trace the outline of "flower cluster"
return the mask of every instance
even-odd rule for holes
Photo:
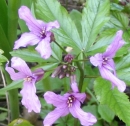
[[[44,94],[44,98],[47,103],[52,105],[56,107],[52,112],[48,113],[43,122],[44,126],[51,126],[58,118],[63,117],[70,113],[71,113],[73,117],[79,119],[81,125],[86,126],[90,126],[94,125],[97,121],[96,117],[93,114],[85,112],[81,109],[81,103],[85,102],[86,97],[86,93],[80,93],[76,80],[75,74],[76,68],[72,64],[74,57],[73,55],[69,54],[64,57],[64,64],[60,64],[55,70],[52,74],[51,77],[57,77],[61,78],[65,77],[69,77],[71,81],[70,87],[71,91],[64,94],[65,95],[56,94],[52,91],[48,91]],[[60,26],[57,20],[52,22],[46,23],[41,20],[39,20],[35,19],[31,13],[31,11],[26,6],[22,6],[19,10],[19,15],[20,19],[24,20],[30,31],[31,32],[23,33],[21,36],[15,43],[14,48],[15,50],[20,48],[21,47],[26,47],[29,45],[33,46],[36,45],[36,46],[35,50],[40,54],[42,58],[47,59],[51,56],[52,52],[51,45],[52,40],[55,36],[54,35],[51,31],[53,28],[57,28],[57,30]],[[35,83],[43,78],[45,72],[42,68],[34,70],[36,71],[31,71],[31,70],[24,60],[18,57],[13,57],[10,62],[7,63],[5,68],[8,73],[9,73],[12,80],[23,80],[23,87],[20,93],[22,96],[22,104],[27,108],[29,112],[33,111],[37,113],[40,113],[41,109],[41,104],[39,99],[37,95],[36,94],[36,88]],[[117,78],[116,73],[115,66],[114,62],[112,58],[114,57],[117,50],[123,46],[124,42],[122,39],[122,33],[123,33],[120,29],[117,33],[114,40],[104,53],[99,53],[95,55],[90,57],[90,62],[95,66],[99,68],[100,73],[102,77],[112,82],[112,87],[117,87],[119,91],[123,92],[125,90],[126,86],[124,82]]]

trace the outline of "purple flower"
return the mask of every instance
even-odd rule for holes
[[[95,123],[96,123],[97,120],[96,120],[95,116],[90,113],[87,113],[83,111],[80,107],[81,106],[80,102],[83,103],[86,97],[85,93],[79,93],[77,92],[78,90],[76,82],[73,82],[71,86],[71,87],[73,91],[74,92],[64,94],[63,96],[59,95],[56,94],[50,91],[47,91],[44,95],[44,97],[47,103],[49,104],[53,104],[56,108],[45,117],[44,122],[43,121],[44,126],[50,126],[59,118],[65,116],[70,113],[76,118],[78,118],[83,126],[91,126]]]
[[[112,87],[113,87],[117,86],[118,90],[122,92],[125,90],[126,86],[126,85],[123,81],[119,80],[116,76],[115,65],[113,59],[112,59],[115,55],[118,49],[119,49],[123,46],[125,42],[122,40],[122,36],[123,32],[121,30],[117,32],[115,37],[113,41],[108,47],[106,50],[107,51],[103,53],[99,53],[94,56],[90,57],[90,62],[95,66],[99,68],[100,73],[103,78],[108,80],[112,82]]]
[[[21,6],[21,7],[18,12],[19,14],[20,19],[23,19],[26,23],[26,24],[28,27],[30,31],[31,32],[25,33],[23,33],[21,37],[21,38],[16,41],[15,42],[14,49],[18,49],[20,47],[25,47],[29,45],[34,45],[38,44],[36,48],[35,49],[40,53],[41,57],[43,57],[45,59],[49,58],[51,54],[51,48],[50,44],[52,32],[51,34],[50,30],[54,28],[59,28],[59,23],[57,21],[46,23],[44,23],[44,22],[40,20],[36,20],[32,15],[29,9],[25,6]]]
[[[33,112],[39,113],[41,108],[41,105],[39,100],[36,94],[36,89],[35,85],[36,81],[38,81],[43,76],[44,72],[42,69],[39,69],[33,72],[31,72],[31,71],[27,65],[22,59],[15,57],[14,56],[11,60],[11,67],[7,66],[10,64],[8,63],[6,64],[6,68],[5,68],[8,73],[9,73],[12,80],[19,80],[23,79],[24,81],[22,90],[20,92],[22,96],[22,101],[21,101],[24,106],[28,109],[28,112],[35,111]],[[14,71],[16,70],[17,72]]]

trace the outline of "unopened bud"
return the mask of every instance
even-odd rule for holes
[[[67,67],[67,65],[63,65],[63,69],[66,69]]]
[[[65,77],[65,73],[63,73],[58,76],[60,79],[61,79]]]
[[[64,61],[67,62],[71,63],[74,57],[70,54],[68,54],[64,57]]]
[[[76,69],[74,66],[71,66],[71,72],[74,72]]]
[[[63,66],[58,66],[52,74],[51,77],[54,78],[59,75],[60,71],[61,73],[61,67]]]
[[[66,74],[66,77],[70,77],[70,73],[68,71]]]

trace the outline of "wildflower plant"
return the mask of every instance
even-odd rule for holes
[[[0,96],[5,95],[9,100],[7,104],[10,111],[8,118],[9,126],[15,125],[21,123],[27,126],[36,125],[28,123],[25,119],[18,119],[23,115],[19,112],[19,108],[26,109],[29,114],[32,112],[37,113],[42,121],[42,126],[50,126],[54,125],[61,126],[81,126],[79,125],[88,126],[118,126],[121,121],[128,126],[130,125],[130,108],[129,95],[130,71],[130,56],[129,51],[130,41],[129,36],[130,30],[128,14],[119,4],[113,3],[109,0],[86,0],[82,6],[82,10],[76,10],[68,11],[62,6],[58,0],[29,0],[29,3],[25,0],[9,0],[6,4],[5,0],[1,0],[0,3],[0,15],[4,15],[2,19],[0,19],[0,49],[3,49],[2,54],[0,51],[0,57],[1,73],[4,87],[0,89]],[[20,123],[19,120],[23,120]]]

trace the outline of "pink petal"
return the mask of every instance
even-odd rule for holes
[[[68,108],[57,108],[52,111],[53,112],[48,113],[48,114],[45,118],[43,122],[43,125],[46,126],[50,126],[59,118],[63,116],[65,116],[69,113]]]
[[[26,23],[27,27],[28,25],[29,30],[37,33],[40,32],[42,27],[38,22],[33,16],[29,8],[25,6],[21,6],[18,12],[19,14],[20,19],[23,19]]]
[[[86,98],[86,94],[84,93],[72,93],[73,96],[79,101],[83,103],[84,102]]]
[[[80,108],[80,104],[77,100],[73,105],[73,106],[69,108],[70,112],[74,117],[79,119],[81,124],[84,126],[90,126],[94,125],[97,121],[96,117],[90,113],[85,112]]]
[[[59,28],[60,26],[58,22],[59,21],[53,21],[55,22],[50,22],[46,24],[46,31],[49,31],[54,28]]]
[[[112,72],[116,77],[115,64],[113,60],[114,59],[109,59],[106,63],[108,64],[103,65],[103,67],[111,71],[112,71]]]
[[[36,45],[41,39],[37,36],[34,34],[30,32],[31,33],[26,33],[22,34],[21,38],[16,41],[15,40],[14,48],[12,49],[17,49],[21,47],[25,47],[29,45]]]
[[[57,107],[61,108],[62,106],[62,108],[67,106],[67,103],[66,103],[68,99],[69,98],[59,95],[58,95],[50,91],[48,91],[44,94],[44,98],[48,104],[52,104],[56,107]]]
[[[25,61],[20,58],[16,57],[13,57],[11,60],[11,66],[15,69],[22,73],[23,73],[28,76],[32,76],[32,72],[31,71],[27,65]]]
[[[105,79],[110,81],[112,83],[112,87],[118,86],[117,87],[120,92],[123,92],[126,88],[126,84],[122,81],[119,79],[108,70],[103,67],[99,68],[101,76]]]
[[[36,51],[39,52],[42,58],[47,59],[50,57],[52,52],[50,44],[50,38],[46,38],[44,39],[40,42],[39,43],[37,47],[34,49],[38,50]]]
[[[35,81],[31,81],[33,82],[24,82],[23,88],[20,92],[22,96],[22,102],[21,100],[23,106],[24,105],[28,110],[28,112],[35,111],[33,112],[40,113],[41,107],[41,105],[37,95],[36,96],[36,92]]]
[[[95,55],[91,57],[90,56],[90,61],[93,65],[97,67],[98,66],[102,66],[103,58],[102,59],[102,54],[99,53]]]
[[[25,78],[27,76],[23,73],[19,72],[16,73],[13,68],[9,67],[8,68],[9,63],[7,63],[5,69],[10,75],[11,79],[14,80],[19,80]]]
[[[76,92],[80,92],[79,91],[76,81],[76,75],[72,75],[71,77],[70,75],[71,83],[71,87],[72,91],[76,93]]]
[[[37,81],[41,80],[44,75],[44,70],[40,68],[38,70],[37,68],[34,72],[33,70],[33,75],[37,77],[37,80],[35,81]]]
[[[115,37],[113,41],[108,47],[105,53],[103,53],[103,56],[106,57],[111,57],[111,58],[115,56],[115,54],[117,51],[118,50],[126,43],[122,40],[122,37],[123,31],[121,30],[117,32]]]

